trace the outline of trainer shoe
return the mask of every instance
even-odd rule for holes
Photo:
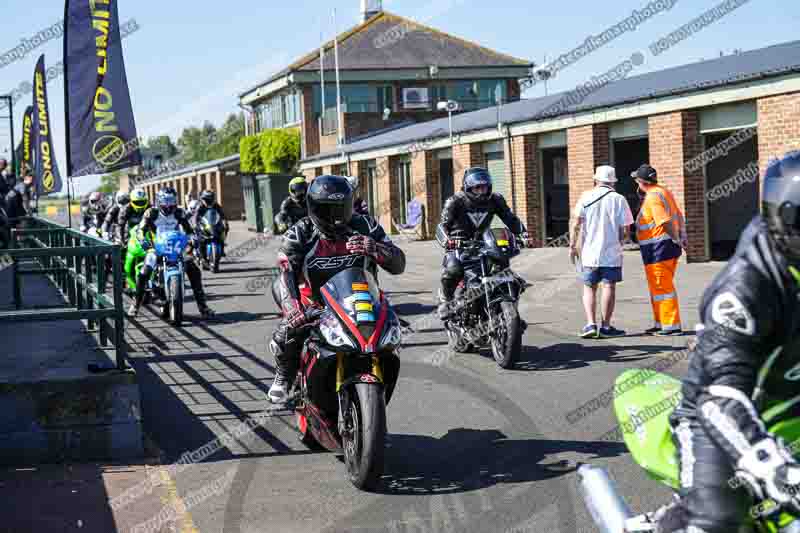
[[[672,330],[661,330],[655,333],[654,335],[659,337],[664,336],[679,336],[683,334],[683,333],[682,329],[676,329]]]
[[[599,337],[618,337],[623,336],[627,333],[612,326],[602,327],[599,330]]]
[[[136,303],[132,303],[127,312],[127,316],[131,318],[135,318],[138,315],[139,311],[139,307]]]
[[[598,327],[594,324],[589,324],[584,327],[581,333],[581,338],[598,338]]]
[[[268,392],[268,399],[273,403],[285,403],[288,397],[288,380],[279,369],[276,369],[276,374],[273,383]]]

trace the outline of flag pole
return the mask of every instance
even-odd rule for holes
[[[70,138],[69,126],[70,127],[69,101],[68,64],[68,40],[69,14],[70,0],[65,0],[64,4],[63,29],[63,37],[62,41],[63,45],[63,74],[65,123],[67,127],[67,133],[65,137],[66,151],[67,206],[68,228],[72,229],[71,202],[71,182],[72,168]]]
[[[324,52],[325,44],[323,32],[321,23],[320,38],[321,42],[320,47],[320,69],[321,91],[321,118],[320,131],[324,136],[324,127],[326,107],[325,82],[324,71]]]
[[[343,144],[343,139],[344,137],[341,125],[341,102],[340,79],[339,66],[338,43],[338,29],[336,23],[336,10],[334,7],[333,12],[333,23],[335,35],[334,38],[335,64],[336,83],[337,95],[337,117],[338,143],[339,145]]]

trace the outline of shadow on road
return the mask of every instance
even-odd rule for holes
[[[664,345],[653,345],[621,346],[605,344],[604,341],[598,341],[596,345],[584,345],[577,343],[560,343],[545,347],[523,346],[518,360],[515,369],[524,371],[559,370],[565,370],[590,366],[592,362],[599,361],[630,364],[647,358],[655,354],[661,353],[671,348]],[[639,353],[621,354],[633,350]]]
[[[398,315],[407,316],[414,316],[432,313],[436,308],[436,306],[414,302],[402,303],[392,304],[392,307]]]
[[[389,435],[383,486],[378,492],[391,495],[450,494],[479,490],[500,483],[520,483],[540,481],[559,477],[574,471],[576,467],[564,465],[564,461],[547,464],[541,463],[553,454],[571,452],[594,454],[594,458],[604,458],[617,456],[627,452],[625,446],[619,443],[529,439],[508,439],[504,433],[498,430],[479,430],[459,428],[450,430],[441,438],[412,435]]]

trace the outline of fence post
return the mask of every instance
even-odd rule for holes
[[[115,310],[114,343],[116,354],[117,369],[123,371],[126,367],[126,354],[124,336],[124,321],[122,291],[122,285],[123,277],[121,265],[121,249],[119,245],[115,245],[112,256],[114,304]]]
[[[96,307],[99,309],[104,307],[100,300],[101,295],[105,295],[106,291],[105,283],[106,259],[107,255],[96,256],[96,274],[97,294],[95,299]],[[105,347],[108,345],[107,324],[107,320],[104,318],[99,321],[99,334],[101,346]]]
[[[20,280],[18,270],[18,261],[17,257],[12,257],[13,292],[13,294],[15,309],[19,310],[22,306]],[[10,249],[17,249],[16,243],[18,230],[14,228],[11,231],[11,236]]]

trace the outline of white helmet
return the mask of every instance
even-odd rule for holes
[[[191,200],[188,205],[188,209],[191,213],[192,212],[196,211],[199,206],[199,201],[197,200]]]

